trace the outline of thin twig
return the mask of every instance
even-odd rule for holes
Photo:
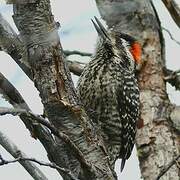
[[[0,154],[0,166],[12,163],[24,161],[29,161],[34,162],[40,165],[49,167],[55,169],[56,169],[63,172],[64,173],[65,173],[73,180],[77,180],[79,179],[75,177],[75,176],[69,169],[60,167],[61,166],[58,166],[54,163],[45,162],[37,160],[34,158],[27,158],[19,157],[13,160],[5,160]]]
[[[19,157],[21,154],[21,157],[26,158],[27,158],[27,155],[19,149],[15,143],[10,140],[5,134],[0,131],[0,145],[15,158]],[[32,177],[35,180],[48,180],[48,179],[39,168],[32,163],[28,161],[26,162],[20,162],[20,163]]]
[[[174,159],[165,167],[164,167],[156,179],[157,180],[158,180],[171,168],[177,161],[180,157],[180,155],[179,155]]]
[[[179,45],[180,45],[180,42],[175,39],[169,30],[164,27],[161,28],[168,33],[171,39]]]
[[[24,4],[31,3],[35,3],[38,1],[36,0],[6,0],[6,4]]]
[[[92,169],[92,166],[88,163],[84,157],[83,153],[82,153],[73,141],[67,135],[63,133],[58,131],[58,129],[57,129],[51,124],[41,116],[39,115],[37,115],[29,111],[24,110],[26,109],[22,109],[8,108],[0,107],[0,115],[4,115],[9,114],[16,116],[16,115],[25,114],[27,116],[28,116],[34,120],[50,129],[51,132],[56,136],[62,140],[69,145],[70,149],[73,149],[74,154],[75,152],[76,157],[79,161],[80,162],[85,166],[90,169]]]
[[[75,55],[86,56],[92,56],[92,53],[84,52],[79,51],[75,50],[71,51],[69,50],[65,50],[63,51],[65,56]]]

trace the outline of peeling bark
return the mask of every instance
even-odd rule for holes
[[[135,0],[126,0],[128,1],[120,0],[96,0],[98,8],[102,17],[107,23],[108,27],[120,32],[127,33],[137,38],[143,46],[142,66],[139,75],[139,86],[141,91],[140,95],[141,103],[141,116],[138,124],[139,128],[137,134],[136,142],[142,177],[146,180],[155,180],[163,167],[167,165],[172,159],[176,158],[179,153],[179,144],[178,135],[169,122],[170,114],[172,107],[167,95],[163,74],[163,67],[165,66],[164,59],[164,44],[159,20],[153,6],[152,7],[151,1],[141,0],[143,1]],[[177,165],[175,165],[160,179],[165,180],[173,179],[174,180],[179,179],[179,169]]]

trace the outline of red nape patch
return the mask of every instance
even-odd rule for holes
[[[131,44],[131,46],[130,51],[136,63],[139,64],[141,60],[141,53],[142,55],[141,45],[137,42],[135,42]]]

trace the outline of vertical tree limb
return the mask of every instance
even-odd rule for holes
[[[86,160],[90,162],[93,168],[91,170],[81,165],[73,155],[72,149],[70,149],[58,139],[56,137],[56,140],[61,147],[58,151],[63,155],[66,156],[66,161],[58,157],[51,160],[57,164],[63,164],[73,171],[72,172],[83,179],[89,178],[90,179],[114,179],[112,171],[109,167],[108,161],[104,153],[101,148],[96,142],[99,139],[95,139],[94,134],[93,127],[89,124],[89,120],[85,112],[81,107],[73,85],[69,71],[64,62],[61,44],[60,43],[52,13],[51,12],[49,0],[39,0],[36,4],[14,5],[14,15],[13,17],[16,25],[20,32],[20,35],[28,51],[28,60],[33,72],[33,78],[35,85],[39,91],[48,118],[55,127],[64,132],[69,136],[71,140],[75,142],[77,146],[84,155]]]
[[[107,23],[108,27],[120,32],[127,33],[137,38],[143,47],[142,66],[139,76],[139,80],[141,107],[141,114],[139,122],[139,128],[137,135],[136,142],[140,164],[140,167],[143,179],[148,180],[156,179],[162,168],[168,164],[173,159],[179,154],[179,146],[178,135],[169,122],[169,116],[172,108],[167,95],[163,74],[164,60],[164,48],[161,43],[163,42],[160,24],[150,0],[149,1],[143,0],[129,0],[125,1],[121,0],[96,0],[98,8],[102,17]],[[179,180],[179,168],[175,165],[162,177],[165,179]]]

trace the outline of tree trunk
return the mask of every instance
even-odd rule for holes
[[[55,22],[51,10],[49,0],[40,0],[35,3],[25,4],[18,4],[14,5],[14,15],[13,17],[16,25],[20,33],[21,38],[27,49],[28,57],[28,61],[32,70],[33,77],[32,78],[39,92],[44,106],[45,112],[49,120],[60,132],[63,132],[70,137],[71,142],[64,142],[63,140],[56,137],[55,141],[56,141],[58,149],[55,150],[58,152],[53,154],[47,150],[49,159],[53,162],[62,167],[62,166],[69,169],[80,179],[114,179],[113,173],[109,166],[106,155],[99,144],[99,140],[94,131],[89,119],[82,108],[73,85],[69,71],[64,61],[62,49],[58,35]],[[73,143],[77,146],[76,151],[70,147],[73,141]],[[64,179],[69,179],[66,175],[60,172]]]
[[[151,1],[143,0],[96,0],[99,11],[102,17],[106,22],[109,28],[112,28],[117,31],[129,34],[137,38],[142,45],[143,52],[142,59],[142,64],[140,72],[138,76],[139,80],[141,107],[141,113],[138,125],[138,129],[136,143],[142,176],[146,180],[155,180],[158,176],[162,169],[178,156],[179,150],[178,132],[173,128],[170,119],[170,114],[172,110],[172,106],[169,100],[166,90],[166,85],[164,81],[163,68],[165,66],[164,57],[164,41],[162,35],[160,23]],[[169,179],[178,180],[179,178],[179,169],[177,163],[169,169],[167,173],[162,176],[161,180],[171,180]]]

